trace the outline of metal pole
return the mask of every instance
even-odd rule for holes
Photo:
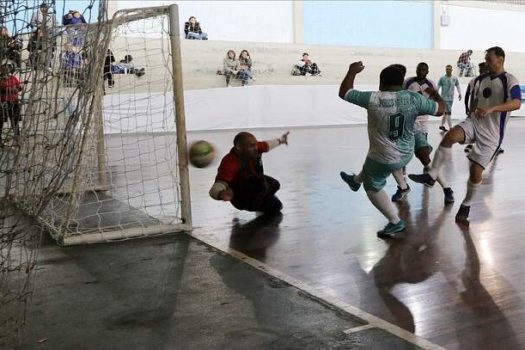
[[[174,4],[169,6],[169,15],[170,39],[172,58],[174,106],[175,110],[175,118],[177,141],[180,186],[181,194],[181,213],[183,222],[190,227],[192,223],[190,187],[189,180],[188,159],[184,102],[184,97],[181,60],[179,21],[178,6]]]

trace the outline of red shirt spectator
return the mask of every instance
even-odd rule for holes
[[[15,76],[11,74],[0,78],[0,102],[16,102],[20,99],[18,95],[20,88],[20,82]]]

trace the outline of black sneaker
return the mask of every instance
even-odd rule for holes
[[[342,171],[340,172],[340,176],[344,182],[348,184],[348,185],[352,191],[357,192],[361,186],[362,185],[354,180],[355,174],[349,175]]]
[[[440,130],[443,132],[447,132],[448,131],[445,127],[445,125],[444,127],[443,125],[439,127],[439,131]]]
[[[497,152],[498,155],[504,153],[504,150],[501,148],[499,148]]]
[[[401,187],[397,186],[397,190],[395,194],[391,197],[392,202],[397,202],[403,200],[411,190],[407,183],[407,188],[403,190]]]
[[[409,174],[408,176],[412,181],[423,184],[427,187],[433,187],[433,186],[436,181],[436,180],[431,177],[428,173],[425,173],[421,174]]]
[[[443,189],[444,193],[444,201],[445,205],[451,204],[454,203],[455,200],[453,194],[453,190],[449,187]]]
[[[473,147],[473,145],[471,144],[469,144],[465,147],[464,152],[468,152],[467,153],[471,151]]]
[[[470,210],[470,206],[468,206],[461,204],[461,205],[456,215],[455,219],[456,223],[462,224],[469,225],[469,221],[468,218]]]

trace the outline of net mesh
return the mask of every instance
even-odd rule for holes
[[[0,79],[1,110],[0,151],[0,314],[0,348],[13,347],[24,321],[24,311],[43,226],[61,245],[106,241],[189,229],[188,220],[182,217],[179,157],[185,148],[185,137],[176,134],[173,92],[172,51],[169,38],[168,7],[118,11],[112,21],[106,18],[106,1],[91,0],[84,9],[78,9],[87,23],[58,26],[54,13],[64,13],[65,3],[50,1],[46,12],[40,7],[41,1],[14,0],[0,3],[2,32],[0,47],[1,74]]]

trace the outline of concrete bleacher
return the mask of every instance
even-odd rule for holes
[[[416,66],[420,61],[428,62],[430,70],[429,78],[436,81],[443,75],[447,63],[454,66],[461,52],[452,50],[418,50],[289,44],[183,40],[181,44],[187,130],[236,129],[270,127],[283,127],[357,124],[366,122],[366,110],[339,100],[337,94],[339,85],[347,70],[349,63],[361,59],[367,68],[356,78],[356,88],[366,90],[377,90],[378,76],[382,68],[393,63],[406,64],[408,71],[407,76],[414,76]],[[166,123],[160,120],[161,114],[151,112],[151,106],[161,106],[171,101],[165,99],[162,82],[170,75],[152,43],[145,44],[128,42],[124,47],[118,39],[113,46],[118,61],[124,53],[132,53],[137,67],[146,66],[146,76],[139,78],[132,75],[115,75],[116,85],[105,99],[108,123],[106,130],[112,132],[121,132],[119,119],[129,112],[129,105],[119,106],[120,101],[134,101],[133,108],[135,114],[141,118],[129,130],[146,132],[164,131]],[[225,77],[216,73],[222,66],[222,62],[229,48],[239,52],[246,48],[252,56],[255,81],[247,87],[241,87],[239,82],[234,83],[232,88],[226,88]],[[322,72],[322,76],[292,76],[291,71],[294,64],[300,59],[303,52],[308,52],[312,60],[318,64]],[[507,70],[525,81],[525,54],[507,53]],[[465,117],[463,104],[458,101],[453,105],[452,118],[461,119]],[[476,64],[484,59],[484,52],[474,52],[472,61]],[[463,93],[470,78],[460,78]],[[525,110],[512,114],[525,116]],[[126,52],[126,46],[136,51]]]
[[[216,75],[216,71],[222,68],[222,61],[229,49],[233,49],[238,53],[245,48],[250,52],[253,62],[254,75],[257,80],[252,85],[328,85],[339,84],[346,72],[349,63],[358,60],[362,60],[366,67],[355,83],[377,85],[380,70],[387,65],[393,63],[400,63],[406,65],[408,70],[407,75],[415,75],[416,64],[423,61],[428,63],[430,69],[429,78],[437,81],[444,73],[444,65],[451,64],[454,68],[461,51],[449,50],[433,50],[378,48],[291,44],[183,40],[182,45],[184,84],[185,90],[225,87],[224,77]],[[316,77],[291,76],[290,72],[294,64],[299,61],[303,52],[308,52],[312,60],[318,64],[322,72],[322,76]],[[525,81],[525,53],[507,53],[506,68],[520,80]],[[484,60],[484,53],[480,51],[474,51],[472,61],[475,65]],[[467,83],[469,78],[461,78],[461,83]],[[456,70],[454,74],[460,73]]]

